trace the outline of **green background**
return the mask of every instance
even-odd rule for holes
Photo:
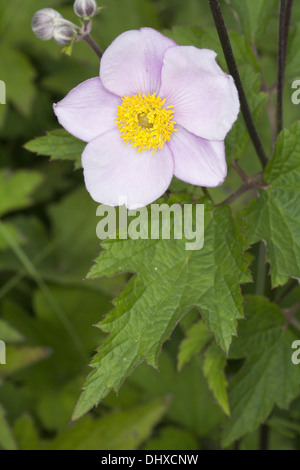
[[[172,334],[172,340],[164,345],[157,371],[144,364],[140,365],[122,387],[119,393],[111,392],[96,409],[72,425],[70,420],[84,380],[89,371],[87,365],[104,336],[95,326],[112,307],[112,301],[126,285],[131,276],[125,274],[93,281],[84,279],[100,249],[100,243],[96,236],[96,204],[85,191],[81,169],[74,170],[74,162],[48,158],[28,151],[23,147],[27,142],[59,127],[52,109],[52,103],[59,101],[72,87],[98,74],[100,62],[85,43],[76,43],[72,57],[62,55],[58,44],[38,40],[31,31],[31,18],[37,10],[44,7],[56,8],[70,20],[76,21],[71,1],[49,0],[13,0],[0,3],[0,80],[6,81],[7,105],[0,105],[0,215],[5,231],[0,233],[0,338],[7,342],[7,366],[0,365],[0,449],[218,449],[224,447],[221,437],[227,418],[208,386],[202,370],[203,354],[197,354],[178,371],[178,351],[186,331],[200,313],[192,310],[176,327]],[[165,32],[180,43],[216,48],[221,65],[225,67],[207,0],[107,0],[103,11],[94,21],[92,35],[104,50],[120,32],[147,26]],[[241,74],[246,80],[257,66],[252,63],[255,51],[259,54],[259,71],[263,72],[267,86],[271,86],[276,78],[278,1],[273,1],[271,10],[257,18],[261,0],[251,0],[256,7],[239,11],[234,2],[221,1],[227,26],[236,33],[235,51],[242,65]],[[270,449],[294,449],[300,446],[300,403],[297,399],[288,412],[275,409],[270,420]],[[284,97],[285,126],[289,127],[300,116],[300,108],[291,103],[291,85],[293,80],[300,77],[299,27],[300,15],[299,1],[294,4]],[[227,139],[228,161],[237,156],[241,156],[241,166],[251,174],[261,170],[242,128]],[[253,95],[253,109],[258,106],[259,130],[265,145],[270,148],[271,134],[266,112],[257,99],[260,83]],[[225,183],[211,192],[216,203],[221,201],[239,186],[239,178],[231,169]],[[239,443],[240,448],[256,449],[259,445],[260,431],[247,433]],[[235,202],[232,209],[236,212],[254,193],[249,192]],[[241,366],[241,359],[231,359],[229,377]],[[175,179],[172,184],[172,191],[191,191]],[[245,293],[256,294],[251,284],[244,287]],[[299,287],[288,300],[299,297]],[[74,152],[80,155],[80,147],[75,142]],[[251,254],[256,255],[259,247],[255,244]],[[252,266],[254,281],[257,269],[254,262]],[[61,148],[66,159],[67,148]],[[249,80],[249,89],[256,89]],[[244,46],[240,34],[246,37]],[[201,189],[194,189],[196,194],[201,194]]]

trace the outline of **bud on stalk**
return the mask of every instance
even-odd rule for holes
[[[53,38],[58,44],[62,46],[66,46],[70,44],[76,35],[76,31],[73,29],[68,25],[63,25],[63,24],[55,27],[53,33]]]
[[[74,10],[77,16],[82,18],[89,17],[94,17],[97,12],[98,8],[97,4],[95,0],[76,0],[74,4]]]
[[[32,20],[32,29],[34,33],[39,39],[44,40],[49,40],[53,38],[53,34],[55,26],[62,18],[62,15],[54,9],[48,8],[44,8],[35,13]]]

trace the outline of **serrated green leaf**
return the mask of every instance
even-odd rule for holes
[[[226,366],[227,362],[227,358],[225,354],[216,344],[217,343],[212,343],[206,350],[204,359],[203,368],[204,374],[208,382],[209,388],[213,393],[218,403],[226,414],[230,416],[230,412],[227,393],[227,385],[228,385],[224,370]]]
[[[88,378],[82,395],[74,412],[74,417],[78,418],[101,400],[112,388],[117,390],[123,381],[141,361],[145,360],[155,368],[162,343],[168,339],[174,327],[182,315],[192,306],[198,306],[209,330],[213,332],[224,350],[228,350],[232,337],[236,332],[237,320],[243,316],[242,299],[239,283],[249,282],[248,259],[243,254],[247,246],[244,239],[233,221],[229,207],[221,207],[213,211],[210,202],[205,203],[205,238],[204,247],[200,250],[186,251],[185,246],[186,240],[108,240],[103,243],[104,252],[100,256],[90,273],[90,277],[105,275],[110,276],[118,272],[137,272],[119,298],[114,302],[115,307],[98,326],[109,335],[99,349],[91,365],[94,369]]]
[[[81,168],[81,156],[86,144],[68,133],[68,132],[62,129],[58,129],[47,133],[46,136],[36,138],[25,144],[25,148],[30,151],[41,155],[50,156],[52,160],[70,160],[74,161],[75,169]]]
[[[224,445],[226,446],[247,433],[254,431],[259,425],[267,419],[275,404],[282,408],[287,408],[292,399],[300,394],[300,368],[293,364],[291,358],[292,352],[291,345],[295,338],[293,334],[285,328],[285,321],[283,315],[278,307],[265,298],[247,296],[245,304],[246,321],[240,323],[238,338],[234,338],[230,352],[230,357],[235,359],[247,357],[246,362],[230,384],[229,391],[229,398],[231,413],[231,417],[228,421],[224,435]]]
[[[274,156],[265,169],[265,177],[268,187],[259,191],[259,198],[251,202],[244,214],[247,225],[246,233],[250,243],[255,243],[263,239],[267,245],[267,259],[271,266],[272,283],[274,287],[285,284],[290,277],[300,278],[300,162],[299,158],[300,150],[300,122],[298,122],[289,130],[283,130],[276,144]]]
[[[150,403],[138,406],[132,409],[113,412],[96,420],[88,416],[73,425],[73,428],[66,431],[53,440],[46,446],[46,450],[134,450],[150,436],[153,428],[159,422],[169,406],[170,399],[162,398]]]
[[[27,207],[32,203],[31,196],[36,187],[41,183],[42,179],[41,174],[35,171],[21,170],[13,172],[9,170],[0,169],[0,217],[11,211],[22,209]]]
[[[181,343],[179,348],[178,359],[178,370],[180,371],[185,364],[195,355],[199,353],[201,350],[211,338],[211,336],[207,330],[205,325],[201,320],[191,326],[187,331],[185,339]]]
[[[17,447],[14,436],[10,427],[6,420],[5,416],[5,412],[2,406],[0,404],[0,448],[4,449],[5,450],[17,450]]]

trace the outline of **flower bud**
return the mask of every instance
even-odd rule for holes
[[[32,20],[32,29],[35,35],[40,39],[44,40],[48,40],[52,39],[55,25],[62,17],[59,12],[53,9],[49,8],[45,8],[36,12]]]
[[[95,0],[76,0],[74,4],[74,10],[77,16],[82,18],[87,17],[91,17],[95,16],[96,13],[98,8],[97,4]]]
[[[53,37],[56,42],[60,45],[62,46],[66,46],[70,44],[75,36],[76,35],[76,31],[70,27],[71,26],[64,24],[62,24],[55,27],[53,33]]]

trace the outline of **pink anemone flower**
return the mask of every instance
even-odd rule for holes
[[[174,176],[190,184],[214,188],[222,183],[227,173],[224,138],[237,118],[239,111],[238,93],[232,77],[223,72],[216,62],[216,53],[212,50],[180,45],[149,27],[126,32],[117,37],[104,53],[101,60],[100,77],[92,78],[77,86],[61,101],[53,106],[59,122],[68,132],[87,143],[82,156],[85,184],[93,199],[97,202],[113,206],[125,203],[127,209],[137,209],[154,201],[165,192]]]

